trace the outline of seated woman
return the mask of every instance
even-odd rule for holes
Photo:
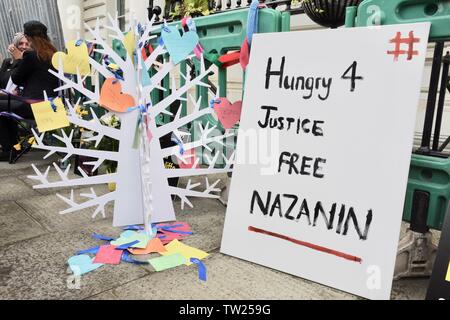
[[[12,58],[5,59],[2,63],[0,69],[0,89],[5,89],[9,82],[12,72],[17,66],[19,62],[23,57],[24,52],[30,49],[29,43],[27,37],[22,33],[18,33],[14,36],[13,43],[8,47],[8,51]]]
[[[12,71],[11,76],[13,82],[17,85],[23,88],[18,97],[14,97],[10,104],[7,100],[0,98],[0,112],[11,112],[26,119],[33,119],[33,115],[29,101],[44,101],[44,90],[50,98],[57,95],[54,91],[59,85],[58,79],[48,72],[49,69],[53,69],[51,61],[56,49],[51,42],[47,34],[47,27],[41,23],[36,21],[29,21],[24,26],[24,33],[30,43],[31,49],[23,53],[23,57]],[[13,146],[17,144],[17,138],[18,128],[15,122],[5,117],[0,117],[0,142],[3,151],[0,155],[0,161],[9,161],[15,152]]]

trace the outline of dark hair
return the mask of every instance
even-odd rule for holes
[[[36,52],[39,59],[44,62],[50,63],[54,54],[57,50],[50,40],[47,34],[48,29],[45,25],[38,21],[30,21],[24,24],[24,33],[32,42],[32,47]]]
[[[42,62],[51,63],[51,62],[53,55],[58,51],[48,38],[47,39],[40,37],[33,37],[31,38],[32,42],[32,46],[34,50],[35,50],[38,57]]]

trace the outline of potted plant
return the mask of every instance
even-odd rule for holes
[[[166,8],[170,8],[169,17],[175,20],[183,18],[188,16],[193,18],[201,16],[208,16],[211,12],[208,0],[184,0],[182,1],[177,1],[167,4],[166,2]]]
[[[313,21],[322,26],[332,28],[337,28],[344,25],[346,12],[346,7],[353,6],[358,6],[363,0],[303,0],[302,5],[306,13]]]

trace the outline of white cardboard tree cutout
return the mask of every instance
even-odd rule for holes
[[[66,154],[65,161],[73,155],[87,156],[98,160],[87,164],[97,169],[107,160],[119,162],[117,173],[89,177],[81,168],[82,178],[69,180],[68,174],[71,167],[64,171],[54,164],[55,169],[59,175],[61,181],[49,183],[48,176],[50,167],[43,173],[33,164],[36,175],[28,178],[41,182],[34,189],[40,189],[97,185],[115,182],[117,186],[116,191],[98,197],[92,188],[90,194],[80,194],[88,201],[81,203],[76,203],[73,190],[69,198],[58,195],[70,207],[60,214],[73,213],[87,208],[96,207],[93,218],[100,213],[105,217],[105,207],[110,201],[115,203],[113,224],[118,227],[139,224],[146,224],[147,232],[151,232],[150,223],[172,221],[176,219],[171,195],[177,195],[182,200],[182,210],[186,204],[192,207],[189,197],[219,198],[217,186],[219,180],[211,185],[206,177],[205,188],[201,191],[194,190],[201,184],[192,184],[190,180],[186,189],[171,187],[167,179],[231,172],[234,159],[234,154],[228,159],[220,152],[215,153],[209,167],[204,169],[165,169],[164,158],[174,156],[183,162],[187,160],[178,147],[162,149],[159,139],[171,133],[178,137],[182,136],[181,128],[213,112],[212,108],[200,109],[200,99],[195,105],[193,112],[185,117],[181,116],[181,107],[172,122],[158,127],[155,118],[161,114],[172,114],[167,110],[174,102],[182,101],[184,95],[197,86],[210,87],[202,80],[213,71],[206,68],[202,57],[200,74],[192,81],[182,74],[187,83],[182,87],[178,88],[174,79],[175,66],[171,60],[161,65],[158,72],[151,78],[151,84],[146,86],[141,85],[142,73],[152,68],[159,57],[167,53],[163,46],[159,45],[143,64],[139,58],[136,66],[129,54],[124,61],[101,36],[99,19],[94,30],[85,25],[93,37],[92,43],[99,45],[103,48],[95,51],[110,57],[123,71],[122,92],[133,96],[138,105],[146,106],[152,103],[150,95],[153,90],[166,90],[158,86],[165,77],[172,75],[172,93],[168,97],[151,107],[143,115],[139,108],[127,113],[115,113],[121,120],[121,129],[115,129],[102,125],[94,111],[90,109],[94,121],[85,121],[79,117],[70,101],[66,101],[69,112],[69,121],[76,126],[82,127],[97,133],[90,141],[95,141],[97,147],[105,136],[119,141],[120,145],[118,152],[78,149],[72,145],[73,131],[68,137],[63,130],[61,136],[54,136],[64,143],[65,147],[48,146],[44,144],[43,137],[36,134],[36,148],[48,151],[47,158],[56,153]],[[60,63],[59,72],[49,71],[65,83],[55,91],[74,89],[89,99],[87,103],[100,103],[100,92],[97,75],[97,83],[95,93],[83,86],[84,79],[78,75],[77,82],[66,76]],[[200,139],[183,146],[186,152],[201,147],[211,151],[210,145],[214,143],[224,144],[224,140],[233,134],[213,135],[215,128],[198,124],[201,135]],[[142,44],[153,38],[151,34],[161,28],[153,26],[153,21],[148,21],[140,35],[133,25],[131,29],[139,39],[137,44]],[[103,65],[90,58],[91,69],[106,78],[114,78],[114,74]],[[111,25],[106,27],[114,32],[113,38],[124,42],[125,38],[116,19],[109,18]],[[140,149],[134,149],[136,128],[141,115],[149,121],[141,121]],[[222,169],[215,169],[216,165],[222,157],[227,165]],[[132,19],[134,26],[136,21]]]

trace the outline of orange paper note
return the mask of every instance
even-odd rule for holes
[[[121,82],[113,78],[110,78],[105,81],[101,90],[100,103],[103,107],[111,111],[116,112],[122,113],[126,112],[131,108],[136,106],[134,98],[130,95],[122,93],[122,87]]]
[[[154,238],[148,243],[147,248],[143,249],[135,249],[129,248],[129,252],[134,255],[147,255],[153,253],[164,253],[167,251],[163,245],[163,244],[160,239],[156,238]]]

